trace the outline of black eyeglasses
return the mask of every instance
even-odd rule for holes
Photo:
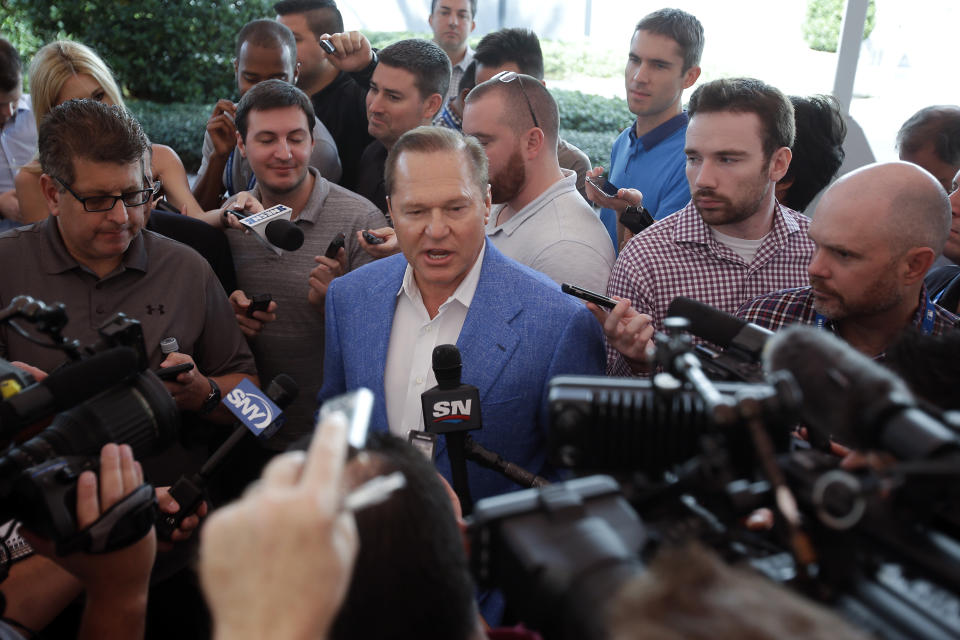
[[[533,121],[535,127],[539,128],[539,124],[531,103],[523,85],[523,81],[519,74],[513,71],[504,71],[499,73],[493,78],[505,83],[509,83],[516,80],[520,88],[528,107],[529,112]]]
[[[155,195],[159,193],[162,187],[161,181],[157,180],[147,189],[114,195],[101,195],[82,197],[75,192],[62,180],[55,176],[51,176],[82,204],[85,211],[91,213],[108,211],[114,208],[118,200],[123,202],[126,207],[134,207],[141,206],[149,202]]]

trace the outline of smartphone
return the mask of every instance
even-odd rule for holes
[[[609,181],[607,174],[595,178],[587,177],[586,180],[596,188],[608,196],[613,197],[617,196],[619,188]]]
[[[319,40],[319,44],[324,51],[329,54],[336,54],[336,49],[329,40]]]
[[[335,258],[340,248],[344,247],[345,243],[345,235],[343,232],[339,232],[336,237],[332,240],[325,253],[325,257],[333,259]]]
[[[563,292],[593,303],[599,306],[611,309],[617,304],[617,301],[611,298],[571,284],[564,283],[560,286]]]
[[[376,245],[383,244],[386,240],[383,238],[374,235],[367,230],[362,230],[362,236],[367,243],[372,245]]]
[[[194,363],[189,362],[179,364],[154,370],[155,375],[163,381],[173,380],[181,373],[189,371],[194,368]]]
[[[253,318],[253,313],[256,311],[261,311],[266,312],[272,299],[272,295],[268,293],[263,294],[258,294],[251,297],[251,302],[247,309],[246,314],[247,318]]]
[[[348,444],[355,449],[361,449],[365,447],[370,418],[374,400],[373,392],[366,388],[362,387],[354,391],[343,394],[327,400],[320,408],[318,416],[318,425],[323,422],[324,418],[336,412],[342,412],[347,420],[348,428]]]

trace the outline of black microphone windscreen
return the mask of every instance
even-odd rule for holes
[[[269,398],[280,408],[284,409],[295,400],[299,393],[299,388],[295,381],[288,375],[281,373],[274,377],[268,385],[266,391]]]
[[[729,347],[736,336],[748,323],[730,314],[726,313],[694,299],[680,296],[675,298],[668,306],[667,317],[677,316],[685,318],[690,322],[688,331],[696,336],[725,349]]]
[[[432,354],[432,366],[439,385],[446,387],[452,384],[459,385],[460,381],[462,365],[461,356],[458,348],[452,344],[442,344],[435,347]]]
[[[124,380],[138,372],[138,357],[133,349],[126,347],[117,347],[96,354],[84,360],[72,364],[51,374],[41,383],[48,388],[55,400],[55,406],[57,410],[69,408]]]
[[[298,249],[303,245],[304,239],[304,235],[302,230],[297,225],[290,221],[281,219],[272,221],[267,224],[264,231],[265,236],[271,244],[287,251],[294,251]]]
[[[819,429],[826,435],[832,435],[845,444],[872,445],[879,436],[879,425],[871,424],[881,417],[892,404],[908,404],[912,402],[912,396],[906,384],[894,374],[827,331],[801,326],[796,326],[779,332],[769,341],[764,353],[764,366],[769,371],[787,370],[793,375],[803,394],[803,417],[810,427]]]

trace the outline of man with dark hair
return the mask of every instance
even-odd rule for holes
[[[462,131],[462,118],[465,100],[467,95],[476,85],[476,61],[472,61],[464,71],[460,79],[456,96],[448,100],[435,119],[433,124],[459,131]]]
[[[386,433],[373,433],[368,440],[363,455],[353,457],[344,469],[345,489],[351,490],[376,477],[400,471],[405,479],[405,486],[381,504],[359,511],[355,515],[360,545],[348,593],[329,633],[330,640],[349,640],[357,638],[440,640],[478,640],[486,637],[480,628],[468,560],[449,496],[430,461],[411,445]]]
[[[476,84],[486,82],[502,71],[511,71],[531,76],[545,86],[543,57],[538,37],[532,30],[519,28],[506,28],[488,34],[481,39],[474,55],[476,66]],[[585,182],[586,174],[591,168],[589,157],[575,146],[558,137],[557,144],[557,156],[561,168],[576,172],[576,187],[582,196],[586,198]]]
[[[473,53],[467,41],[468,37],[475,27],[477,0],[431,0],[431,11],[428,21],[434,35],[433,40],[447,55],[451,63],[451,72],[450,81],[442,103],[444,105],[457,96],[460,81],[466,69],[472,63]],[[441,124],[439,112],[432,122],[437,125]]]
[[[476,137],[483,147],[489,160],[489,178],[493,208],[485,230],[492,243],[506,255],[545,274],[558,283],[571,283],[596,291],[604,291],[615,256],[604,227],[592,209],[576,191],[576,173],[560,167],[557,155],[559,115],[556,103],[543,85],[532,76],[505,71],[473,89],[467,98],[464,115],[464,133]]]
[[[704,43],[703,27],[695,17],[679,9],[661,9],[646,16],[638,22],[632,38],[625,73],[628,110],[638,117],[633,126],[622,132],[612,147],[608,181],[621,188],[618,197],[611,197],[588,184],[587,193],[592,201],[603,207],[601,216],[616,246],[620,246],[616,218],[629,207],[639,204],[624,198],[623,187],[641,191],[643,206],[658,220],[682,208],[689,199],[690,190],[684,176],[683,144],[688,117],[682,110],[682,93],[696,82],[700,74],[699,65]],[[602,168],[597,168],[590,174],[596,178],[603,173]]]
[[[291,219],[304,234],[304,245],[292,252],[276,251],[264,245],[255,234],[227,231],[236,269],[239,288],[230,295],[238,323],[249,340],[261,376],[266,382],[282,372],[292,377],[300,389],[298,397],[284,411],[288,423],[263,445],[272,451],[280,451],[313,428],[314,398],[321,385],[324,340],[323,303],[330,280],[373,260],[357,243],[356,234],[359,230],[386,226],[384,215],[366,199],[326,180],[318,171],[308,165],[313,143],[310,135],[314,118],[310,100],[300,89],[280,80],[265,80],[246,93],[237,107],[238,152],[249,162],[257,182],[251,194],[267,208],[280,204],[292,208]],[[257,311],[252,318],[247,316],[251,295],[271,293],[273,301],[267,312]],[[346,233],[345,245],[333,259],[324,256],[325,250],[340,232]]]
[[[794,108],[795,126],[795,141],[791,148],[792,158],[786,174],[777,184],[776,197],[780,203],[796,211],[803,212],[817,194],[831,182],[842,165],[845,155],[843,144],[847,130],[838,102],[832,96],[820,95],[811,97],[789,96]]]
[[[225,195],[229,196],[252,189],[256,183],[252,170],[236,149],[235,103],[228,99],[221,99],[217,103],[207,124],[202,150],[203,158],[193,189],[194,196],[203,208],[208,210],[219,208]],[[294,35],[287,27],[273,20],[260,19],[247,23],[237,35],[234,68],[236,75],[238,94],[242,97],[251,87],[264,80],[273,78],[295,83],[298,77],[297,49]],[[339,180],[342,172],[335,142],[324,125],[316,121],[313,132],[314,148],[309,165],[318,169],[324,177],[334,182]]]
[[[180,408],[226,422],[233,419],[219,399],[245,376],[256,381],[253,358],[233,320],[228,300],[206,261],[187,247],[141,228],[155,186],[146,178],[144,158],[148,145],[140,125],[125,110],[88,100],[71,100],[55,108],[42,122],[39,133],[39,157],[42,170],[41,185],[52,216],[39,223],[0,235],[0,266],[7,275],[0,291],[0,304],[7,304],[15,295],[28,294],[43,300],[65,302],[69,321],[62,333],[90,345],[98,339],[97,329],[120,310],[141,322],[150,368],[195,361],[195,369],[178,375],[175,381],[165,383]],[[5,326],[0,329],[0,356],[51,371],[66,360],[63,352],[39,347]],[[176,339],[180,351],[164,355],[159,343],[168,336]]]
[[[31,109],[31,100],[29,95],[22,94],[22,69],[21,60],[17,51],[6,39],[0,38],[0,232],[17,226],[20,215],[20,209],[14,185],[14,180],[20,168],[30,162],[36,149],[37,141],[36,125]]]
[[[359,31],[332,35],[330,41],[337,51],[330,60],[342,70],[350,72],[361,70],[375,64],[366,98],[368,131],[375,139],[364,151],[361,158],[356,191],[375,204],[386,214],[387,210],[384,170],[387,154],[399,137],[415,127],[429,124],[443,105],[451,77],[450,60],[441,48],[432,42],[418,39],[401,40],[386,47],[378,53],[373,51],[368,40]]]
[[[393,147],[384,170],[390,209],[402,254],[379,260],[333,281],[326,296],[326,340],[324,380],[319,402],[364,385],[376,394],[370,430],[391,432],[403,438],[424,428],[420,394],[436,384],[430,360],[435,345],[456,344],[462,353],[463,382],[479,388],[484,429],[474,432],[474,440],[533,473],[548,473],[545,446],[548,417],[547,394],[549,380],[559,374],[596,374],[604,370],[601,332],[582,304],[566,295],[549,278],[504,256],[485,238],[484,225],[490,210],[486,155],[477,141],[442,127],[419,127],[403,135]],[[477,499],[518,488],[497,473],[471,465],[468,470],[470,492]],[[441,474],[450,479],[449,461],[442,438],[434,459]]]
[[[316,116],[328,129],[336,144],[343,171],[339,184],[351,190],[355,187],[359,162],[362,150],[374,140],[367,130],[365,97],[372,65],[366,73],[349,74],[341,71],[330,62],[329,55],[319,44],[323,36],[343,32],[343,20],[334,0],[282,0],[273,5],[277,21],[288,27],[294,34],[300,71],[297,84],[311,99]]]
[[[951,187],[954,175],[960,170],[960,106],[952,105],[942,105],[923,108],[908,119],[902,126],[897,135],[897,146],[901,160],[919,165],[935,176],[947,193],[951,192]]]
[[[743,319],[773,330],[795,323],[813,324],[834,332],[869,357],[882,356],[904,329],[911,326],[924,333],[937,336],[956,327],[958,317],[929,300],[923,278],[945,244],[950,228],[950,205],[935,176],[911,163],[896,162],[870,165],[845,175],[827,190],[818,205],[808,232],[816,247],[808,267],[809,285],[763,295],[747,303],[737,312]]]
[[[605,330],[608,344],[608,374],[627,375],[649,371],[646,348],[655,328],[661,328],[671,301],[678,296],[690,297],[729,313],[757,295],[806,283],[806,267],[813,252],[813,244],[806,235],[810,219],[777,203],[774,193],[776,183],[787,173],[795,134],[792,104],[779,90],[754,79],[737,78],[717,80],[700,86],[691,97],[688,107],[689,121],[685,139],[686,173],[692,200],[684,209],[658,222],[631,239],[620,254],[610,278],[607,293],[622,300],[609,314],[590,304]]]

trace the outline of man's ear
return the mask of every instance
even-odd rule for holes
[[[237,143],[237,147],[242,157],[246,158],[244,141],[238,129],[236,133]]]
[[[291,84],[297,85],[296,84],[300,74],[301,67],[301,63],[298,61],[296,61],[293,76],[293,81]]]
[[[697,66],[691,66],[683,75],[683,88],[686,89],[690,88],[698,79],[701,73],[701,67]]]
[[[784,177],[789,167],[792,157],[792,152],[789,147],[781,147],[772,154],[769,169],[769,179],[778,183],[780,179]]]
[[[431,120],[442,107],[444,98],[441,94],[437,93],[431,95],[424,101],[422,111],[422,120]]]
[[[484,227],[488,224],[491,209],[492,205],[492,193],[491,186],[488,182],[486,189],[484,200],[484,205],[485,209],[484,214]]]
[[[525,139],[525,154],[530,158],[536,158],[543,152],[546,138],[543,130],[538,127],[533,127],[526,132]]]
[[[924,277],[936,259],[936,254],[932,248],[926,247],[914,247],[905,252],[902,262],[904,266],[903,278],[906,285],[912,285],[922,281]]]
[[[40,177],[40,187],[46,201],[49,212],[56,217],[60,212],[60,198],[64,196],[66,192],[61,192],[59,188],[59,184],[44,172]]]

